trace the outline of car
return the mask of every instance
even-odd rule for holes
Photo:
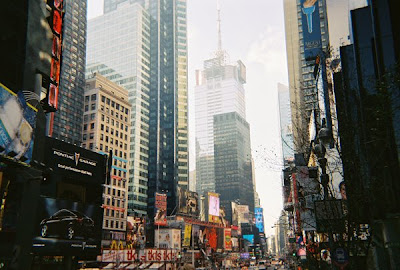
[[[264,260],[260,260],[258,263],[258,268],[259,270],[263,270],[267,269],[266,266],[266,261]]]
[[[41,237],[45,238],[51,236],[56,236],[70,240],[71,240],[79,236],[81,237],[88,238],[92,236],[94,231],[94,222],[92,219],[77,211],[65,209],[61,209],[55,213],[50,217],[42,220],[40,224],[41,229],[40,231]]]

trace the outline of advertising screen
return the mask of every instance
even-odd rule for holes
[[[126,239],[127,245],[133,248],[144,248],[145,246],[146,241],[145,226],[146,222],[145,218],[136,218],[128,215],[127,220],[127,232]]]
[[[219,222],[220,209],[220,205],[219,194],[209,192],[208,195],[208,199],[209,209],[208,207],[209,221],[212,222]]]
[[[95,255],[100,252],[100,245],[102,225],[102,210],[97,204],[88,204],[80,203],[69,200],[58,199],[45,197],[41,197],[39,203],[36,226],[36,236],[33,240],[33,251],[37,253],[61,255],[68,254],[82,254],[82,252],[89,254],[91,253]]]
[[[321,35],[320,20],[318,0],[301,0],[302,16],[303,35],[304,43],[304,51],[306,60],[310,60],[315,59],[318,54],[320,54],[322,48]]]
[[[237,205],[238,217],[238,221],[239,225],[242,223],[249,223],[249,209],[248,205]]]
[[[155,210],[154,223],[155,225],[166,226],[167,224],[167,217],[166,219],[167,211],[167,195],[165,194],[155,192]]]
[[[252,235],[243,235],[243,238],[252,244],[254,244],[254,235],[250,234]]]
[[[37,212],[36,229],[36,234],[33,239],[33,252],[37,254],[45,254],[62,255],[67,254],[79,256],[94,255],[100,254],[103,212],[102,205],[102,186],[105,182],[106,162],[105,156],[53,138],[46,137],[45,160],[45,165],[54,170],[41,185],[41,195]]]
[[[178,195],[179,193],[178,202],[178,213],[194,217],[198,217],[199,213],[198,195],[196,192],[192,192],[178,187]]]
[[[261,234],[262,233],[264,232],[263,213],[263,209],[261,208],[255,208],[255,218],[256,224],[255,224]]]
[[[34,133],[36,122],[36,114],[37,110],[29,104],[26,103],[23,93],[21,91],[16,94],[2,84],[0,82],[0,153],[5,156],[11,158],[15,161],[21,162],[25,164],[29,164],[31,160],[34,140]]]
[[[155,233],[156,241],[155,240],[156,247],[161,248],[176,249],[180,249],[181,247],[181,234],[180,229],[167,229],[161,228],[163,229],[157,229]]]

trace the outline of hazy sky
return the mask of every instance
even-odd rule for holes
[[[278,106],[277,83],[280,82],[287,85],[287,73],[283,9],[283,1],[263,0],[220,0],[221,13],[222,47],[229,53],[231,62],[240,60],[247,66],[246,103],[247,120],[250,124],[253,157],[255,161],[257,190],[259,194],[264,212],[266,235],[272,234],[275,229],[271,228],[278,218],[282,208],[281,173],[281,146],[279,128],[279,111]],[[190,157],[191,169],[194,169],[195,158],[194,137],[194,101],[195,69],[202,69],[203,61],[211,57],[217,48],[217,23],[216,0],[187,0],[188,6],[187,20],[188,24],[188,71],[189,93]],[[103,0],[88,0],[88,19],[102,14]]]

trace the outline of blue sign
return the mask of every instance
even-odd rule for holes
[[[37,109],[26,102],[23,93],[20,91],[16,94],[0,83],[0,154],[5,156],[15,161],[24,163],[25,164],[29,164],[31,160],[32,156],[34,138],[34,134],[36,122],[36,115]]]
[[[320,20],[319,11],[318,0],[301,0],[302,16],[303,39],[304,43],[304,52],[306,60],[311,60],[315,59],[318,54],[320,54],[322,48],[321,35]]]
[[[243,235],[243,238],[248,241],[252,244],[254,244],[254,235]]]
[[[255,208],[255,224],[258,229],[260,233],[262,233],[264,232],[263,215],[263,208]]]

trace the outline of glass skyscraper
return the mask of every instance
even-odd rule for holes
[[[214,116],[221,113],[236,112],[245,120],[245,91],[243,85],[246,81],[246,72],[245,67],[240,60],[235,64],[226,64],[227,55],[224,51],[218,51],[216,57],[205,61],[203,71],[196,71],[195,101],[196,137],[196,191],[200,194],[207,192],[215,192],[214,159],[214,131],[213,126]]]
[[[168,215],[175,209],[177,184],[186,189],[188,185],[188,111],[187,88],[187,54],[186,19],[186,0],[178,0],[157,1],[149,0],[104,0],[104,15],[90,20],[88,28],[88,46],[87,75],[97,72],[126,88],[129,93],[129,100],[132,104],[131,115],[132,127],[131,136],[129,173],[130,177],[128,195],[128,213],[154,216],[154,192],[164,192],[168,194]]]
[[[65,15],[63,22],[63,39],[62,62],[60,78],[60,84],[58,98],[58,111],[49,115],[49,125],[48,129],[52,131],[52,137],[71,143],[78,145],[81,143],[82,132],[83,102],[85,82],[85,68],[86,46],[86,26],[87,0],[69,0],[64,2]]]
[[[215,191],[220,194],[220,204],[225,210],[227,220],[232,221],[232,215],[231,202],[237,201],[241,204],[248,205],[251,212],[254,212],[255,202],[255,195],[253,183],[253,173],[250,138],[250,128],[248,122],[236,112],[230,112],[213,116],[214,144],[214,156],[215,178]]]
[[[128,98],[131,105],[131,124],[129,162],[128,168],[129,172],[128,195],[128,214],[146,215],[147,203],[147,197],[149,126],[150,57],[150,18],[145,8],[136,1],[121,1],[114,8],[100,16],[88,21],[87,77],[91,77],[96,71],[108,79],[122,86],[128,90]]]

